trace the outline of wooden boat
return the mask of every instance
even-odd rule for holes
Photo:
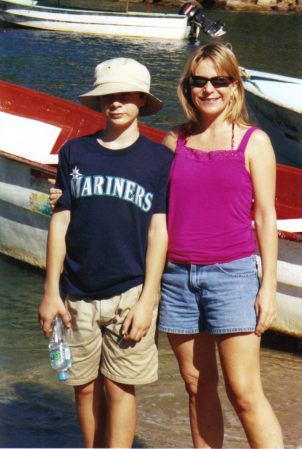
[[[277,288],[278,312],[277,318],[272,325],[270,329],[297,337],[302,337],[302,243],[302,218],[296,220],[290,219],[278,220],[278,228],[279,240],[278,245]],[[301,169],[299,174],[300,180],[300,205],[301,203]],[[261,276],[261,267],[259,273]],[[259,260],[259,267],[261,265]]]
[[[13,24],[27,27],[57,31],[85,33],[103,35],[139,37],[165,39],[174,39],[197,38],[200,30],[212,36],[220,36],[226,32],[223,24],[206,18],[194,4],[188,3],[181,14],[174,14],[134,12],[113,12],[83,9],[75,9],[52,6],[54,2],[35,0],[0,0],[0,20]]]
[[[102,115],[80,105],[26,88],[0,81],[0,122],[1,126],[0,141],[0,252],[14,258],[45,269],[46,238],[51,212],[48,201],[49,186],[46,178],[56,176],[57,155],[61,146],[70,138],[95,132],[103,127],[104,119]],[[302,337],[302,274],[301,259],[302,239],[302,197],[302,170],[278,164],[277,171],[277,187],[276,204],[279,222],[278,299],[280,312],[273,328],[282,332]],[[151,139],[160,142],[165,132],[140,124],[140,131]]]
[[[260,125],[270,136],[276,153],[277,161],[281,164],[302,168],[302,79],[295,78],[268,73],[243,68],[242,73],[246,96],[247,101]]]

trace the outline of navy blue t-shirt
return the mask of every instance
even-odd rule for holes
[[[56,186],[64,191],[56,207],[63,206],[71,211],[71,218],[66,237],[66,256],[61,281],[61,287],[65,293],[81,297],[103,298],[118,294],[144,282],[148,227],[153,213],[166,213],[167,205],[167,182],[173,157],[173,153],[163,145],[154,142],[141,135],[135,143],[129,147],[121,150],[106,149],[97,142],[97,134],[72,139],[63,146],[60,152]]]

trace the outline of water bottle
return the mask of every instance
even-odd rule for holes
[[[58,378],[60,381],[64,381],[68,379],[68,374],[67,370],[71,365],[71,356],[69,347],[65,340],[65,334],[66,328],[62,319],[59,315],[54,318],[53,323],[53,329],[50,336],[48,348],[49,348],[50,359],[51,367],[57,371]]]

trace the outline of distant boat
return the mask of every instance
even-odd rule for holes
[[[49,186],[46,178],[56,176],[59,149],[70,138],[96,132],[104,127],[104,119],[102,115],[83,106],[23,87],[0,81],[0,252],[19,260],[44,269],[45,265],[47,231],[51,214],[48,198]],[[278,331],[301,337],[302,333],[302,251],[302,170],[277,164],[277,184],[276,205],[278,217],[279,237],[278,280],[278,291],[279,315],[272,328]],[[140,124],[141,133],[158,142],[162,141],[165,132]]]
[[[208,19],[203,15],[198,7],[192,3],[186,3],[181,9],[180,14],[172,14],[140,12],[112,12],[95,10],[66,8],[50,6],[51,2],[35,0],[0,0],[0,20],[12,24],[41,29],[57,31],[85,33],[100,35],[139,37],[165,39],[196,39],[201,29],[208,35],[217,37],[226,33],[225,26],[213,20]]]
[[[247,104],[248,103],[261,127],[269,134],[276,154],[276,158],[278,163],[300,168],[302,168],[302,79],[295,78],[268,73],[246,69],[242,69],[242,76],[246,93]]]

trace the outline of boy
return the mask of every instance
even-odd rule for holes
[[[63,192],[51,219],[48,238],[45,290],[39,309],[39,320],[45,336],[49,337],[54,316],[61,315],[68,329],[67,333],[72,355],[72,366],[69,371],[68,383],[74,386],[78,418],[86,447],[132,447],[135,432],[136,420],[135,385],[157,381],[157,351],[155,335],[159,285],[165,261],[167,245],[166,215],[166,196],[167,180],[173,155],[167,148],[140,135],[138,128],[138,115],[150,115],[161,109],[162,103],[150,93],[150,75],[146,67],[132,59],[117,58],[100,63],[96,68],[94,89],[78,98],[84,105],[102,112],[106,119],[106,128],[93,135],[73,139],[65,144],[60,152],[57,185]],[[60,275],[62,290],[66,296],[65,304],[60,297]]]

